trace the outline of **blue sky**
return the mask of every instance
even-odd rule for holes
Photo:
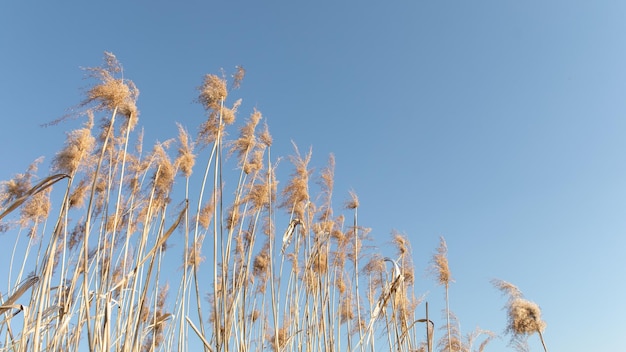
[[[241,119],[256,106],[264,115],[275,140],[273,155],[290,155],[292,139],[303,150],[313,146],[313,165],[320,170],[331,152],[336,156],[336,205],[346,199],[349,190],[355,190],[361,199],[360,219],[385,252],[390,231],[397,230],[411,238],[417,273],[423,273],[442,235],[448,241],[450,266],[456,282],[451,286],[451,309],[458,315],[464,333],[478,325],[502,334],[505,324],[504,300],[488,281],[494,277],[510,281],[541,306],[548,325],[544,335],[550,350],[614,350],[626,327],[626,235],[626,3],[618,1],[461,1],[335,2],[273,2],[143,1],[119,2],[13,2],[0,4],[0,110],[3,114],[1,179],[8,179],[41,154],[49,158],[63,145],[64,133],[79,124],[80,120],[42,129],[40,125],[60,117],[80,101],[87,83],[80,68],[100,65],[103,51],[112,51],[124,65],[125,75],[139,87],[140,125],[146,129],[146,143],[176,136],[176,121],[194,129],[205,116],[194,100],[203,75],[242,66],[248,71],[241,89],[234,94],[243,98]],[[430,277],[418,275],[417,293],[426,293],[432,309],[441,309],[443,292]],[[503,350],[508,336],[493,342],[488,350]],[[540,350],[535,337],[531,338],[532,350]]]

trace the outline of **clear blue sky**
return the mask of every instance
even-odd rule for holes
[[[388,250],[388,234],[395,229],[411,238],[416,267],[418,293],[426,293],[432,309],[441,310],[443,291],[424,272],[441,235],[448,241],[450,266],[456,282],[451,286],[451,309],[458,315],[464,334],[479,326],[502,334],[505,325],[504,298],[488,283],[493,277],[510,281],[541,306],[548,326],[544,336],[551,351],[615,350],[623,346],[622,337],[626,329],[626,63],[626,3],[619,1],[409,1],[269,2],[143,1],[13,1],[0,4],[0,106],[2,126],[0,179],[8,179],[41,154],[49,158],[62,146],[65,131],[75,127],[78,121],[47,128],[39,126],[57,118],[82,99],[81,89],[89,85],[79,67],[100,65],[103,51],[112,51],[124,65],[125,75],[139,86],[140,125],[146,129],[146,144],[176,136],[176,120],[192,129],[204,119],[201,107],[193,102],[203,75],[243,64],[248,73],[237,95],[243,98],[241,119],[256,106],[266,117],[275,141],[273,155],[289,155],[291,139],[303,149],[313,146],[313,165],[321,169],[331,151],[336,157],[336,205],[354,188],[361,200],[360,221],[371,229],[382,251]],[[503,350],[509,340],[506,336],[487,347],[491,351]],[[541,349],[533,336],[532,351]],[[0,241],[13,244],[2,234]]]

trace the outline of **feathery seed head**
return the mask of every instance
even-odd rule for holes
[[[197,139],[200,145],[205,146],[215,141],[217,138],[218,133],[221,129],[218,121],[214,118],[210,118],[205,121],[199,126],[198,138]]]
[[[256,184],[252,185],[244,200],[252,203],[251,211],[257,211],[269,205],[270,198],[271,194],[270,193],[271,191],[268,183],[263,183],[261,184]]]
[[[232,89],[238,89],[245,75],[245,69],[241,66],[236,66],[236,71],[233,75]]]
[[[70,233],[70,235],[68,241],[68,247],[70,251],[74,249],[80,242],[83,238],[86,230],[85,225],[85,223],[81,221],[78,221],[75,226]]]
[[[156,162],[157,168],[153,177],[153,181],[155,182],[156,196],[159,198],[166,198],[173,184],[176,173],[175,168],[165,150],[173,140],[169,140],[163,143],[158,143],[154,146],[153,155]]]
[[[273,336],[269,338],[269,341],[271,346],[274,351],[281,351],[285,345],[288,339],[288,326],[284,326],[280,328],[279,328],[277,332]]]
[[[113,74],[120,73],[124,70],[114,54],[110,52],[105,51],[104,54],[104,68],[109,72]]]
[[[337,250],[333,251],[332,254],[333,255],[332,260],[334,266],[339,269],[344,267],[348,256],[345,246],[341,247],[338,247]]]
[[[235,153],[239,159],[240,165],[244,165],[244,169],[249,160],[246,160],[253,150],[257,145],[257,140],[255,134],[256,127],[262,116],[260,112],[255,109],[245,125],[240,128],[239,138],[234,141],[229,153]]]
[[[105,228],[105,232],[108,233],[112,233],[114,229],[118,232],[124,227],[124,223],[126,219],[125,217],[119,215],[119,214],[116,216],[112,214],[108,216],[106,221]]]
[[[95,138],[92,136],[90,128],[83,128],[81,129],[75,130],[67,134],[67,138],[65,146],[61,151],[57,153],[53,161],[53,170],[61,173],[65,173],[72,176],[79,168],[83,162],[88,158],[95,144]]]
[[[295,216],[301,219],[305,219],[305,209],[309,201],[309,194],[308,183],[309,177],[312,171],[308,169],[308,163],[310,162],[312,154],[312,150],[303,158],[300,154],[296,145],[294,144],[296,155],[291,157],[290,158],[295,168],[295,170],[289,182],[282,192],[283,196],[283,200],[279,207],[291,210]]]
[[[504,294],[505,294],[509,297],[509,301],[511,301],[515,299],[523,297],[522,293],[518,287],[506,281],[497,279],[492,279],[491,283]]]
[[[315,294],[315,293],[320,291],[321,287],[321,285],[319,275],[315,274],[314,270],[309,269],[305,270],[302,279],[302,281],[306,290],[308,294]]]
[[[320,175],[322,187],[331,194],[334,186],[334,172],[336,164],[334,154],[330,153],[328,161],[328,164],[322,171]]]
[[[269,253],[269,243],[266,243],[261,250],[254,259],[253,266],[253,275],[260,280],[257,286],[257,291],[260,293],[264,293],[267,287],[267,282],[269,278],[271,259]]]
[[[211,197],[211,200],[204,205],[197,216],[198,216],[198,221],[200,226],[205,229],[209,229],[208,228],[210,224],[215,210],[214,203],[213,201],[214,197]]]
[[[14,200],[19,198],[25,194],[31,187],[31,177],[27,174],[16,174],[14,178],[8,181],[4,181],[1,183],[2,189],[0,197],[2,204],[6,205],[10,203]]]
[[[351,297],[347,296],[340,301],[339,308],[339,319],[340,323],[344,323],[354,319],[355,315]]]
[[[347,287],[344,277],[344,275],[343,273],[339,273],[335,281],[335,286],[339,292],[339,293],[343,295],[346,291]]]
[[[233,105],[232,108],[228,108],[224,107],[222,109],[222,122],[226,125],[230,125],[234,123],[235,121],[235,117],[238,109],[241,104],[242,99],[238,99]]]
[[[437,277],[437,280],[440,285],[448,286],[453,280],[451,277],[451,273],[449,268],[447,254],[447,245],[445,240],[442,235],[440,238],[440,244],[437,249],[437,253],[433,257],[431,261],[432,265],[428,270]]]
[[[200,93],[199,97],[199,101],[207,111],[218,111],[222,102],[226,99],[228,93],[227,88],[226,81],[218,76],[211,74],[207,74],[204,78],[203,84],[199,89]]]
[[[205,236],[201,236],[201,237],[187,249],[187,255],[183,258],[185,262],[184,265],[186,267],[196,268],[206,259],[202,254],[202,245],[204,237]]]
[[[315,222],[312,227],[313,233],[315,234],[316,238],[323,239],[327,239],[331,234],[333,230],[335,224],[334,221],[329,220],[325,220],[323,221]]]
[[[541,320],[541,311],[539,306],[535,303],[522,298],[517,298],[512,301],[508,308],[509,324],[509,330],[518,335],[523,334],[531,334],[537,332],[541,332],[546,328],[546,323]]]
[[[273,140],[268,127],[267,123],[264,123],[264,127],[259,136],[259,140],[267,147],[271,147]]]
[[[371,257],[371,258],[366,264],[363,268],[364,273],[367,275],[377,276],[380,275],[386,271],[384,259],[381,255],[376,254]]]
[[[408,284],[412,284],[415,282],[415,278],[414,267],[411,260],[405,257],[402,261],[401,269],[404,281]]]
[[[30,164],[25,173],[15,175],[12,180],[0,182],[0,198],[1,204],[6,205],[19,198],[25,195],[32,186],[32,180],[35,176],[39,164],[43,161],[43,157],[38,158]]]
[[[269,243],[266,243],[265,245],[258,255],[255,257],[253,267],[253,272],[255,276],[264,276],[268,274],[270,266],[269,265],[271,259],[269,255]]]
[[[312,264],[311,269],[317,274],[324,274],[327,272],[328,268],[328,256],[325,250],[321,249],[312,255]]]
[[[128,126],[131,130],[137,122],[138,112],[136,105],[136,101],[139,95],[139,91],[132,81],[121,78],[115,78],[115,75],[123,71],[121,66],[113,54],[105,52],[105,63],[104,67],[92,68],[88,68],[92,76],[100,80],[101,83],[91,88],[87,93],[87,98],[83,101],[82,106],[90,105],[95,103],[95,110],[108,110],[112,111],[117,109],[118,113],[129,118]]]
[[[257,148],[248,159],[244,161],[243,168],[244,173],[249,174],[257,172],[263,168],[263,163],[264,151]]]
[[[340,247],[345,247],[347,238],[346,234],[342,231],[340,226],[335,226],[335,227],[331,233],[331,238],[335,240]]]
[[[29,221],[35,224],[41,223],[44,219],[48,217],[50,211],[51,203],[49,198],[52,187],[49,187],[44,190],[37,193],[30,197],[24,204],[21,209],[20,224],[25,227]]]
[[[192,174],[192,170],[195,163],[196,155],[193,153],[194,145],[193,141],[191,141],[188,133],[185,128],[181,124],[177,124],[179,132],[178,139],[179,139],[178,156],[174,163],[177,169],[181,170],[184,176],[188,178]]]
[[[402,257],[410,253],[410,243],[407,237],[399,233],[394,231],[392,234],[393,238],[392,241],[393,243],[396,247],[400,256]]]
[[[546,323],[541,320],[541,312],[540,308],[536,303],[526,300],[523,296],[521,291],[514,285],[508,282],[501,280],[495,279],[490,282],[504,294],[508,295],[508,300],[506,306],[508,318],[508,324],[507,331],[513,333],[514,337],[522,335],[529,335],[535,332],[541,333],[546,328]]]
[[[359,207],[359,200],[357,195],[354,191],[350,191],[349,193],[350,197],[350,201],[349,199],[344,206],[348,209],[355,209]]]
[[[226,223],[226,227],[228,230],[232,230],[239,222],[241,218],[241,216],[240,209],[238,204],[234,204],[229,208]]]
[[[257,309],[255,309],[249,314],[250,321],[254,322],[252,323],[256,322],[261,315],[261,311]]]

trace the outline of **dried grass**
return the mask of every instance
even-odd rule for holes
[[[201,343],[205,351],[290,350],[432,350],[417,331],[420,320],[416,312],[422,300],[415,293],[416,276],[409,237],[393,231],[390,241],[395,249],[396,259],[383,257],[358,218],[359,198],[351,191],[340,215],[334,214],[335,160],[333,155],[318,174],[311,168],[312,150],[302,155],[294,143],[291,175],[281,188],[275,174],[280,160],[271,156],[272,138],[260,112],[255,109],[239,129],[237,138],[228,139],[241,101],[228,102],[230,91],[239,87],[246,71],[238,66],[230,81],[215,75],[206,75],[197,98],[208,114],[194,141],[185,127],[178,125],[178,139],[156,144],[151,152],[143,153],[143,132],[130,134],[137,121],[137,87],[122,76],[122,67],[113,54],[106,53],[104,66],[87,70],[98,82],[88,90],[82,104],[87,110],[88,120],[83,127],[69,133],[65,144],[50,163],[57,174],[39,179],[35,162],[26,172],[0,184],[0,219],[6,218],[27,235],[27,249],[20,253],[22,243],[16,242],[10,273],[13,277],[0,306],[0,337],[8,350],[118,350],[122,351],[187,350]],[[494,335],[479,329],[464,339],[449,311],[448,288],[452,281],[447,255],[447,245],[442,236],[429,270],[446,289],[446,327],[449,333],[440,349],[469,351],[475,342],[481,352]],[[516,286],[498,281],[495,286],[512,297],[508,303],[509,331],[519,337],[541,332],[546,328],[537,305],[524,299]],[[177,275],[164,277],[172,256],[183,260]],[[199,176],[193,170],[199,160],[207,162],[203,174]],[[95,115],[103,115],[99,130],[92,131]],[[36,276],[24,278],[24,272],[33,267]],[[67,178],[67,189],[52,186]],[[427,339],[432,337],[432,322],[427,324]],[[10,230],[4,222],[0,228]]]
[[[494,278],[491,283],[504,294],[508,296],[508,300],[505,306],[507,313],[508,323],[506,331],[512,335],[511,341],[511,345],[526,345],[520,342],[536,332],[539,336],[545,351],[547,351],[543,337],[543,332],[547,324],[541,318],[541,308],[535,303],[525,299],[521,291],[518,287],[508,282]]]

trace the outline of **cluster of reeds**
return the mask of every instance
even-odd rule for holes
[[[409,241],[399,233],[392,236],[398,254],[392,259],[378,255],[358,219],[359,199],[352,192],[337,216],[333,206],[334,157],[317,175],[310,166],[311,152],[302,153],[294,146],[292,177],[279,189],[276,174],[279,159],[271,155],[272,138],[260,112],[255,109],[230,138],[242,100],[229,99],[246,73],[240,66],[231,77],[205,75],[197,100],[207,113],[194,137],[180,124],[176,138],[155,144],[150,151],[144,151],[142,133],[135,132],[139,115],[136,103],[139,92],[131,81],[122,77],[122,67],[111,53],[105,53],[105,65],[87,70],[96,81],[81,104],[86,121],[81,128],[68,133],[66,144],[51,162],[51,175],[41,179],[36,176],[38,160],[27,171],[2,184],[0,191],[0,217],[4,244],[13,241],[6,285],[0,300],[0,351],[86,350],[95,351],[184,351],[191,350],[220,351],[373,350],[377,347],[396,351],[432,350],[433,321],[416,310],[421,302],[414,292],[415,278]],[[448,287],[446,252],[440,251],[435,261],[440,273],[438,281]],[[448,309],[447,348],[451,352],[454,333]]]

